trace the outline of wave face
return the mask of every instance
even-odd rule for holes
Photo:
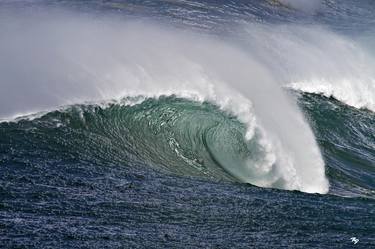
[[[61,160],[76,164],[95,163],[96,165],[129,164],[133,167],[147,165],[168,174],[204,178],[216,181],[241,182],[250,183],[258,186],[288,189],[291,180],[279,172],[274,160],[267,149],[261,129],[255,128],[253,136],[248,137],[248,127],[234,115],[208,102],[200,102],[174,96],[162,96],[155,98],[137,96],[99,104],[75,105],[51,112],[21,117],[14,121],[0,123],[2,147],[6,148],[3,160],[8,160],[15,157],[20,159],[18,163],[32,160],[43,164]],[[372,176],[375,172],[372,166],[375,154],[373,144],[374,113],[352,109],[336,101],[317,95],[293,93],[298,95],[299,102],[309,119],[315,124],[314,130],[328,165],[327,171],[331,182],[330,193],[343,196],[366,196],[370,197],[374,196]],[[356,115],[355,123],[349,118]],[[22,145],[18,144],[26,138]],[[10,148],[17,148],[16,152]]]
[[[269,172],[260,172],[266,152],[260,150],[258,134],[248,141],[245,139],[246,131],[246,125],[238,121],[237,117],[230,116],[215,106],[207,102],[201,103],[175,97],[162,96],[158,99],[138,97],[124,99],[119,103],[109,103],[105,106],[93,105],[76,105],[63,110],[51,112],[40,117],[30,120],[23,119],[17,122],[3,123],[1,127],[10,132],[3,139],[9,142],[8,148],[12,147],[11,137],[16,138],[26,131],[29,141],[28,145],[37,148],[36,154],[45,155],[49,160],[55,151],[64,151],[70,157],[106,165],[108,162],[121,164],[131,161],[138,164],[142,163],[182,175],[199,176],[234,181],[241,180],[248,181],[252,178],[256,181],[261,181],[262,174],[271,176],[263,176],[265,182],[268,177],[270,186],[277,176]],[[259,165],[258,170],[254,167],[252,172],[244,167],[249,160]],[[41,155],[39,161],[46,160]]]
[[[214,179],[250,183],[258,186],[291,189],[298,187],[298,172],[284,172],[287,168],[285,164],[278,165],[280,161],[268,145],[262,129],[256,127],[249,138],[249,128],[235,116],[208,102],[198,102],[171,96],[162,96],[156,99],[140,96],[122,99],[118,102],[108,103],[100,105],[77,105],[38,116],[21,117],[19,121],[3,123],[2,127],[6,132],[3,138],[9,148],[16,146],[12,141],[11,137],[29,137],[28,145],[37,148],[34,153],[45,155],[49,158],[54,151],[66,151],[68,157],[83,157],[92,162],[106,162],[124,164],[129,162],[150,165],[168,172],[188,176],[199,176]],[[37,134],[43,138],[43,142],[33,135]],[[74,136],[79,137],[78,141]]]

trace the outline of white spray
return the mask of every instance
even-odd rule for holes
[[[49,14],[22,14],[1,17],[0,38],[0,118],[30,112],[52,109],[58,106],[93,101],[113,99],[133,95],[156,96],[174,94],[200,101],[207,100],[215,103],[222,108],[235,114],[248,126],[248,140],[253,135],[256,128],[262,132],[261,144],[268,155],[260,166],[247,165],[250,172],[259,171],[259,179],[254,179],[245,175],[237,176],[243,181],[266,187],[276,187],[312,192],[326,193],[328,189],[328,182],[325,176],[324,164],[312,132],[295,103],[291,101],[279,85],[278,75],[262,62],[258,61],[259,57],[233,45],[200,35],[162,28],[155,25],[121,21],[114,18],[103,18],[96,20],[87,16],[79,16],[73,13],[53,12]],[[243,172],[245,169],[237,170],[232,172]],[[234,164],[225,167],[236,167]]]

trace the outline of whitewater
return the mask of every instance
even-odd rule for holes
[[[117,22],[104,18],[98,21],[88,18],[78,18],[70,13],[55,13],[53,14],[21,17],[8,21],[13,26],[2,28],[2,34],[6,30],[15,30],[15,33],[8,33],[1,47],[2,53],[10,56],[4,56],[2,76],[9,90],[2,95],[2,112],[8,111],[12,115],[24,112],[44,111],[58,106],[82,103],[88,101],[118,99],[131,96],[139,96],[155,97],[172,94],[200,101],[209,101],[234,114],[247,125],[246,139],[250,140],[257,129],[261,133],[259,143],[264,153],[263,158],[256,162],[249,160],[241,165],[225,165],[227,169],[240,180],[264,187],[276,187],[323,193],[328,192],[328,182],[324,174],[324,164],[311,131],[295,103],[288,98],[270,69],[256,60],[249,52],[211,38],[189,33],[180,33],[174,30],[163,29],[155,25],[123,22]],[[39,56],[43,63],[33,64],[34,56]],[[13,56],[17,50],[20,58]],[[284,182],[279,186],[274,182]],[[18,72],[14,73],[13,68],[17,68]],[[94,37],[101,37],[97,41]]]

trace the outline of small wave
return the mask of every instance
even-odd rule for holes
[[[287,87],[291,88],[295,90],[302,91],[307,93],[311,93],[320,94],[326,97],[332,97],[350,106],[360,109],[367,109],[375,112],[375,79],[369,79],[365,82],[356,80],[338,80],[333,83],[324,79],[319,80],[312,80],[301,82],[296,82],[288,84]]]
[[[327,174],[330,179],[330,192],[342,196],[360,196],[375,197],[375,187],[373,179],[375,174],[375,116],[374,112],[352,108],[345,104],[332,98],[328,98],[323,95],[304,93],[299,93],[299,98],[300,104],[303,108],[313,124],[314,131],[326,162],[327,168]]]

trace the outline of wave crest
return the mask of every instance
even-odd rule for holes
[[[239,179],[263,186],[268,186],[312,192],[326,193],[328,189],[328,181],[325,176],[324,163],[310,127],[295,103],[282,89],[275,74],[250,51],[228,41],[223,41],[214,37],[190,32],[183,32],[170,28],[163,28],[158,25],[125,21],[110,17],[102,17],[97,20],[92,17],[63,12],[15,14],[7,18],[11,20],[0,27],[0,33],[8,32],[0,46],[0,52],[6,56],[0,58],[0,70],[3,87],[9,89],[6,94],[1,93],[0,116],[22,112],[53,109],[60,105],[67,105],[121,98],[125,96],[134,96],[157,97],[163,95],[185,97],[200,101],[207,101],[234,115],[246,126],[245,139],[250,140],[259,133],[259,147],[264,155],[261,160],[250,159],[239,164],[235,154],[227,158],[216,156],[218,162]],[[222,150],[215,145],[209,148],[214,155],[220,155]],[[267,176],[272,175],[271,179],[261,180],[263,175]],[[152,146],[149,152],[142,150],[145,154],[150,153],[156,147]],[[44,63],[34,63],[36,57]],[[164,158],[163,153],[158,153],[159,158]],[[248,178],[258,173],[259,177]],[[147,120],[152,123],[160,119]],[[258,172],[253,166],[261,168]],[[163,129],[161,125],[155,129]],[[173,142],[167,141],[166,146]]]

